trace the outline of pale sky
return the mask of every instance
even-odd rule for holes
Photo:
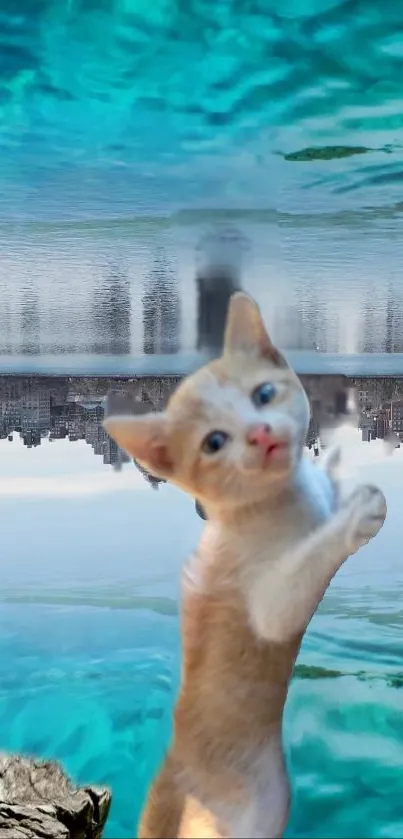
[[[203,525],[194,510],[193,500],[168,485],[162,485],[157,492],[153,491],[130,463],[118,474],[101,462],[87,444],[44,440],[39,448],[28,450],[19,442],[0,441],[0,491],[2,511],[2,542],[0,580],[5,588],[35,583],[60,588],[67,585],[137,583],[149,594],[176,596],[181,565],[198,540]],[[392,573],[401,576],[401,499],[403,449],[390,452],[381,441],[361,442],[361,432],[347,424],[336,433],[343,450],[342,475],[348,486],[361,482],[374,482],[383,489],[388,501],[388,520],[375,541],[365,548],[361,556],[350,560],[338,576],[337,583],[342,585],[356,575],[372,573],[387,577]]]

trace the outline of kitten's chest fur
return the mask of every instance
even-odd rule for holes
[[[293,543],[322,523],[331,513],[333,501],[332,487],[325,475],[316,475],[320,470],[308,463],[301,471],[295,491],[290,494],[285,504],[232,532],[223,530],[215,524],[208,524],[198,551],[184,570],[183,584],[183,682],[176,713],[176,737],[195,759],[199,749],[205,766],[211,758],[211,769],[230,759],[234,748],[243,753],[246,761],[258,744],[264,742],[279,730],[290,677],[302,636],[283,643],[269,643],[258,638],[253,630],[247,607],[247,587],[253,585],[269,564],[281,563],[281,556]]]
[[[336,487],[327,474],[305,457],[301,463],[293,485],[287,492],[278,497],[274,496],[268,500],[267,505],[255,518],[252,514],[244,523],[242,527],[217,534],[217,545],[224,544],[233,557],[233,566],[239,570],[238,584],[241,588],[246,577],[255,574],[280,560],[282,555],[330,518],[336,507]],[[217,579],[220,575],[220,563],[218,558],[213,562]]]

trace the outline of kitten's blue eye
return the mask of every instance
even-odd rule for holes
[[[222,431],[217,430],[209,434],[205,439],[202,445],[202,450],[207,454],[214,454],[221,450],[226,443],[229,435]]]
[[[270,383],[265,383],[260,385],[253,391],[252,396],[252,400],[257,407],[264,406],[268,404],[272,401],[276,394],[276,388]]]

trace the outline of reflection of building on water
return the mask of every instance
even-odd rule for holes
[[[402,312],[401,299],[401,295],[397,294],[391,283],[389,283],[387,297],[385,323],[385,337],[382,350],[387,353],[403,352],[403,329]]]
[[[121,355],[129,355],[131,350],[131,294],[130,283],[124,272],[118,266],[110,266],[106,275],[102,278],[101,283],[96,289],[93,297],[92,318],[92,327],[94,338],[91,348],[92,352],[100,354]]]
[[[323,297],[319,295],[315,282],[297,284],[296,291],[294,321],[298,318],[300,322],[295,324],[297,327],[297,334],[300,334],[300,339],[303,342],[301,346],[296,346],[288,345],[284,340],[283,345],[289,349],[314,348],[322,352],[329,351],[328,343],[329,331],[327,304]]]
[[[23,289],[22,294],[20,311],[21,354],[39,355],[40,351],[40,321],[38,292],[31,286]]]
[[[198,305],[197,320],[197,349],[210,351],[215,354],[221,350],[229,299],[239,287],[233,278],[217,273],[213,279],[198,275],[196,277]]]
[[[390,284],[389,283],[388,289],[386,309],[385,336],[383,351],[387,353],[393,352],[394,342],[394,333],[395,321],[393,301]]]
[[[4,354],[8,354],[12,352],[12,342],[11,338],[12,332],[12,310],[10,302],[11,292],[6,283],[2,283],[0,290],[1,299],[0,318],[0,355]]]
[[[143,296],[143,323],[144,333],[143,344],[144,354],[164,354],[177,353],[180,349],[181,304],[176,279],[165,258],[161,251],[156,260],[153,269],[145,282],[145,288]]]
[[[304,319],[295,306],[276,306],[273,312],[273,330],[272,339],[282,348],[290,350],[315,349],[315,346],[307,328]]]
[[[360,333],[358,349],[360,352],[369,353],[373,351],[374,345],[374,338],[379,332],[379,326],[383,331],[383,326],[378,323],[379,311],[376,312],[373,302],[373,293],[371,298],[371,288],[366,289],[366,298],[363,303],[362,310],[362,315],[360,327]]]
[[[246,248],[246,239],[236,228],[228,227],[223,229],[209,233],[203,237],[198,247],[196,265],[197,321],[197,349],[211,352],[215,354],[221,350],[228,307],[229,299],[234,292],[241,289],[241,280],[244,252]]]

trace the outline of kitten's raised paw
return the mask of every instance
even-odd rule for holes
[[[354,553],[361,547],[369,542],[379,531],[384,523],[387,511],[386,499],[381,490],[372,485],[362,485],[357,488],[347,500],[348,516],[347,530],[346,535],[348,542],[348,548],[350,555]]]

